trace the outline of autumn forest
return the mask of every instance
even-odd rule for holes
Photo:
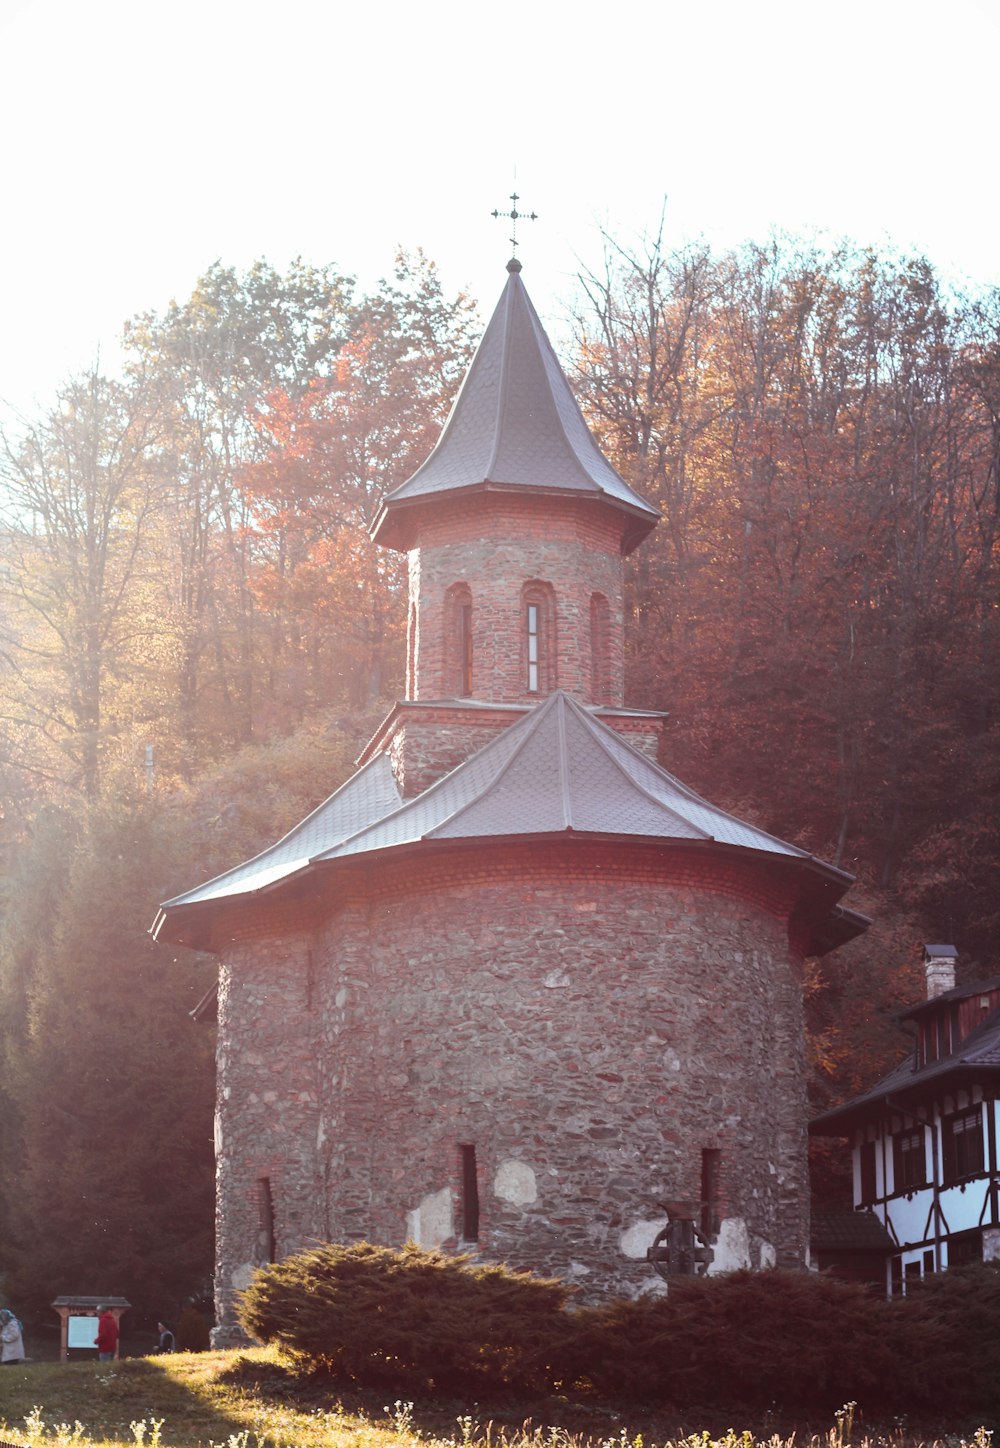
[[[432,447],[483,326],[470,299],[445,296],[432,262],[417,253],[368,294],[332,268],[212,265],[187,300],[128,322],[122,373],[71,378],[44,414],[11,427],[0,445],[0,745],[2,909],[0,916],[0,1271],[8,1297],[30,1312],[62,1292],[123,1293],[150,1320],[209,1295],[213,1225],[213,1029],[189,1015],[213,983],[212,961],[154,946],[147,935],[158,902],[256,853],[331,793],[404,683],[405,558],[373,546],[367,533],[385,493],[405,480]],[[669,713],[661,763],[715,802],[857,875],[849,903],[875,918],[867,935],[812,965],[807,988],[815,1108],[863,1088],[906,1049],[894,1012],[921,996],[920,942],[954,942],[967,979],[998,973],[1000,929],[1000,292],[956,293],[924,258],[776,238],[723,253],[653,237],[637,251],[607,237],[605,270],[580,275],[567,320],[545,317],[591,429],[626,480],[662,510],[662,523],[628,563],[627,701]],[[815,1190],[835,1200],[843,1183],[828,1147],[815,1163]]]

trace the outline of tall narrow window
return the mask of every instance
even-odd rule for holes
[[[876,1164],[876,1144],[872,1141],[862,1143],[859,1153],[859,1205],[869,1205],[876,1200],[877,1185]]]
[[[942,1125],[944,1184],[948,1185],[982,1173],[984,1169],[983,1121],[981,1109],[977,1108],[946,1117]]]
[[[532,581],[522,587],[521,596],[522,622],[521,663],[523,686],[528,694],[546,694],[557,687],[555,594],[551,585],[540,581]]]
[[[613,702],[611,695],[610,662],[610,607],[607,599],[603,594],[595,593],[591,595],[590,608],[591,699],[594,704],[609,704]]]
[[[912,1191],[925,1185],[927,1180],[925,1143],[923,1127],[897,1133],[893,1138],[894,1188],[897,1193]]]
[[[719,1230],[720,1177],[721,1173],[721,1149],[702,1149],[701,1195],[701,1218],[700,1225],[702,1233],[705,1237],[715,1236]]]
[[[529,692],[538,692],[539,686],[539,609],[537,604],[530,602],[527,606],[527,656],[528,670],[527,687]]]
[[[467,584],[460,583],[451,586],[446,593],[444,601],[444,638],[442,686],[445,692],[457,697],[470,697],[473,691],[473,596]]]
[[[416,666],[417,650],[417,611],[415,605],[410,605],[407,644],[407,699],[415,699],[417,692]]]
[[[462,1144],[460,1148],[462,1191],[461,1209],[462,1241],[467,1242],[479,1241],[479,1204],[476,1150],[474,1145]]]
[[[460,634],[461,680],[460,693],[462,697],[470,697],[473,691],[473,645],[472,622],[472,605],[469,601],[461,603],[459,621]]]
[[[273,1200],[270,1179],[265,1177],[258,1180],[258,1238],[260,1259],[266,1262],[273,1262],[276,1258],[276,1245]]]

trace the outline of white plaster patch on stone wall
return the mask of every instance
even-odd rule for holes
[[[662,1218],[656,1221],[642,1220],[635,1223],[621,1234],[619,1242],[620,1249],[624,1256],[633,1260],[644,1259],[657,1234],[664,1224]]]
[[[633,1299],[638,1299],[651,1296],[658,1297],[667,1296],[669,1291],[668,1284],[650,1269],[649,1277],[644,1279],[635,1285],[631,1292]]]
[[[775,1246],[769,1242],[761,1240],[759,1254],[759,1263],[761,1270],[767,1270],[775,1267],[777,1260],[777,1254]]]
[[[750,1239],[746,1221],[741,1218],[728,1218],[721,1221],[717,1240],[714,1245],[714,1258],[708,1269],[709,1276],[751,1267]]]
[[[674,1072],[680,1071],[681,1067],[680,1059],[676,1051],[672,1048],[668,1047],[663,1052],[661,1058],[661,1063],[664,1070]]]
[[[348,992],[346,987],[341,987],[337,992],[335,998],[335,1004],[338,1009],[342,1009],[346,1003],[348,998]]]
[[[568,1281],[580,1280],[590,1275],[592,1269],[585,1264],[571,1259],[566,1275]]]
[[[982,1238],[983,1260],[987,1262],[1000,1261],[1000,1229],[994,1228],[988,1228],[983,1231]]]
[[[500,1198],[516,1206],[524,1206],[537,1201],[537,1190],[535,1174],[532,1168],[526,1164],[515,1160],[509,1160],[500,1164],[494,1178],[494,1193]]]
[[[453,1202],[450,1188],[445,1188],[438,1192],[423,1198],[418,1207],[406,1213],[407,1238],[423,1248],[434,1249],[453,1236]]]
[[[221,1113],[217,1109],[214,1114],[214,1145],[215,1153],[217,1157],[221,1154],[223,1147],[223,1130]]]
[[[572,983],[569,975],[566,971],[555,970],[548,973],[543,979],[543,986],[549,989],[557,989],[569,987]]]
[[[325,1123],[321,1114],[317,1123],[317,1128],[316,1149],[318,1153],[321,1152],[326,1142],[326,1134]]]
[[[242,1263],[231,1272],[231,1280],[233,1287],[238,1291],[242,1291],[248,1288],[256,1270],[255,1263]]]

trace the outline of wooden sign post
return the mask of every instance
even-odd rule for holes
[[[60,1351],[60,1361],[67,1361],[69,1350],[86,1350],[96,1352],[96,1340],[98,1324],[98,1309],[104,1307],[111,1311],[119,1325],[121,1317],[131,1306],[126,1298],[112,1296],[60,1296],[51,1304],[61,1318]],[[119,1358],[119,1350],[116,1345],[115,1358]]]

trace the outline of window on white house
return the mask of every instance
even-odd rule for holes
[[[953,1268],[983,1261],[983,1250],[982,1231],[974,1230],[950,1237],[947,1246],[948,1259],[947,1264],[949,1268]]]
[[[873,1203],[876,1199],[877,1192],[876,1157],[876,1145],[874,1141],[863,1143],[860,1149],[860,1203],[866,1205]]]
[[[982,1111],[977,1107],[945,1118],[943,1125],[943,1177],[945,1186],[982,1173],[984,1165],[984,1145]]]
[[[907,1192],[926,1185],[927,1181],[925,1135],[922,1127],[895,1134],[893,1141],[894,1187],[896,1192]]]

